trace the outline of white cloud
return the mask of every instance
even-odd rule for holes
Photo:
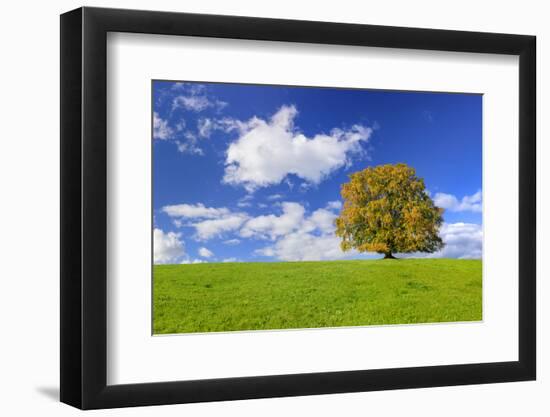
[[[245,213],[235,213],[224,207],[217,208],[211,207],[207,207],[201,203],[197,204],[183,204],[164,206],[161,210],[174,219],[174,224],[178,227],[187,226],[194,227],[196,231],[195,238],[199,240],[207,240],[214,237],[218,237],[225,233],[239,229],[242,224],[249,218]],[[180,219],[195,219],[202,220],[194,223],[185,223]]]
[[[335,228],[334,221],[337,215],[333,210],[339,205],[334,202],[329,202],[325,208],[321,208],[316,210],[308,216],[305,215],[305,209],[297,203],[283,203],[283,213],[279,216],[270,215],[257,217],[248,221],[241,231],[241,236],[250,237],[269,238],[275,243],[255,251],[261,255],[275,258],[285,261],[335,260],[355,257],[360,254],[356,251],[344,252],[340,249],[340,239],[334,234]],[[430,254],[426,253],[408,254],[401,256],[408,257],[453,258],[467,259],[472,258],[481,258],[483,234],[481,226],[476,224],[462,223],[444,223],[441,228],[440,235],[445,244],[443,250]],[[379,257],[374,253],[365,253],[365,257]]]
[[[243,185],[249,192],[259,188],[281,183],[289,174],[293,174],[310,183],[317,184],[334,171],[350,162],[350,156],[364,151],[360,142],[367,142],[373,129],[360,125],[354,125],[349,130],[334,129],[328,134],[318,133],[310,139],[294,129],[294,118],[298,115],[295,106],[283,106],[267,121],[254,117],[245,123],[241,122],[238,126],[240,137],[230,145],[227,151],[225,173],[223,181],[228,184]]]
[[[196,238],[199,240],[207,240],[216,237],[220,237],[225,233],[239,229],[246,220],[247,220],[248,216],[242,213],[235,213],[223,216],[218,219],[211,219],[192,224],[192,225],[196,230]]]
[[[172,232],[165,233],[162,229],[155,228],[153,236],[154,260],[154,264],[172,263],[176,262],[181,257],[185,254],[183,242],[180,240],[181,234]]]
[[[251,200],[254,198],[252,194],[248,194],[238,200],[237,202],[237,206],[242,208],[243,207],[248,207],[252,206]]]
[[[213,132],[217,130],[227,133],[231,132],[235,130],[241,132],[245,131],[247,126],[246,123],[228,117],[218,118],[211,118],[206,117],[200,118],[197,122],[197,131],[200,137],[205,138],[209,138]]]
[[[315,210],[310,216],[305,216],[306,209],[300,204],[293,202],[284,202],[281,204],[282,212],[279,216],[273,214],[267,215],[262,215],[249,219],[244,225],[240,231],[241,237],[251,237],[274,240],[280,237],[296,231],[307,232],[314,232],[326,234],[333,233],[335,228],[334,221],[337,216],[333,212],[323,208]]]
[[[279,194],[273,194],[266,197],[266,199],[270,201],[278,200],[283,198],[283,195]]]
[[[178,151],[182,153],[198,155],[204,155],[203,151],[197,144],[198,140],[195,134],[190,131],[183,132],[183,137],[186,141],[176,140],[175,142],[177,146]]]
[[[206,91],[206,86],[203,84],[195,83],[177,82],[172,85],[172,89],[176,91],[179,91],[186,92],[192,95],[196,95],[201,94]]]
[[[336,216],[333,212],[322,208],[314,211],[310,216],[302,216],[300,220],[295,222],[293,229],[288,233],[279,235],[274,244],[261,249],[255,252],[262,255],[272,257],[285,261],[300,261],[331,260],[347,258],[357,255],[357,251],[343,252],[340,247],[340,239],[334,233],[335,228],[334,223]]]
[[[239,262],[239,260],[238,259],[234,257],[229,257],[231,258],[226,258],[221,261],[224,263],[232,263]]]
[[[218,123],[215,124],[213,120],[206,118],[200,119],[197,123],[197,132],[190,128],[181,117],[173,122],[174,111],[180,109],[196,112],[201,112],[207,109],[213,109],[218,112],[222,110],[229,103],[227,103],[207,94],[207,90],[206,86],[202,84],[179,82],[172,85],[171,91],[167,93],[172,106],[172,111],[170,114],[171,122],[162,118],[156,111],[153,115],[153,139],[170,140],[176,145],[178,151],[182,153],[194,155],[204,155],[204,151],[198,145],[199,138],[208,137],[213,129],[218,127]],[[235,123],[227,121],[219,121],[219,128],[227,128]]]
[[[153,138],[159,140],[164,140],[171,139],[173,135],[173,129],[169,127],[168,121],[163,119],[159,116],[157,112],[153,112]]]
[[[483,232],[482,225],[466,223],[444,223],[440,231],[440,235],[445,244],[444,249],[433,256],[441,257],[465,259],[472,258],[477,259],[482,257]]]
[[[176,129],[176,131],[180,132],[184,130],[186,126],[186,123],[184,119],[180,119],[180,121],[175,125]]]
[[[348,259],[359,255],[358,251],[343,252],[340,247],[341,240],[334,233],[334,224],[335,214],[325,209],[319,209],[312,213],[309,217],[305,217],[291,232],[277,236],[273,244],[254,251],[258,254],[284,261],[306,261]],[[444,223],[439,233],[446,246],[441,251],[434,253],[418,253],[397,255],[401,257],[446,258],[471,259],[478,259],[482,257],[482,244],[483,238],[482,227],[476,224],[462,223]],[[380,257],[375,253],[364,253],[363,257]]]
[[[182,108],[183,109],[196,112],[201,112],[207,109],[212,108],[219,111],[226,107],[228,103],[220,100],[207,94],[207,89],[204,84],[188,83],[179,82],[181,83],[174,83],[171,89],[179,95],[172,98],[172,111]]]
[[[482,194],[481,189],[474,194],[470,196],[465,196],[460,200],[455,196],[451,194],[441,193],[436,193],[434,197],[434,202],[436,206],[455,212],[469,211],[476,212],[482,212]]]
[[[283,202],[281,206],[283,213],[279,216],[271,214],[258,216],[248,220],[240,231],[241,237],[247,237],[268,238],[273,239],[291,232],[297,228],[303,221],[305,210],[303,206],[297,203],[287,202]]]
[[[333,201],[331,201],[327,203],[327,209],[334,210],[338,210],[342,208],[342,202],[337,200]]]
[[[272,245],[267,246],[256,251],[257,254],[285,261],[297,261],[330,260],[348,258],[358,254],[354,251],[344,253],[340,248],[340,240],[334,233],[335,228],[334,221],[337,216],[334,212],[323,208],[315,210],[312,214],[306,217],[304,207],[297,203],[282,202],[283,213],[279,216],[270,215],[257,217],[248,221],[241,230],[241,235],[247,237],[268,238],[275,241]]]
[[[210,106],[210,103],[206,96],[176,96],[173,101],[173,109],[180,108],[180,107],[197,112],[204,110]]]
[[[235,238],[234,239],[230,239],[223,241],[224,244],[232,246],[237,245],[240,243],[240,240]]]
[[[483,231],[481,225],[476,224],[457,222],[459,223],[444,223],[440,230],[440,236],[445,244],[444,248],[440,251],[433,253],[417,253],[404,255],[402,256],[409,257],[442,258],[475,259],[482,259]]]
[[[209,258],[215,255],[214,254],[214,253],[205,247],[201,247],[198,252],[201,257],[205,258]]]
[[[209,108],[212,108],[218,111],[220,111],[228,105],[228,103],[214,98],[210,98],[203,94],[203,91],[195,91],[191,90],[188,95],[180,95],[173,98],[172,105],[172,111],[181,108],[187,110],[197,112],[201,112]]]
[[[186,204],[170,205],[162,207],[162,211],[172,217],[199,218],[218,218],[221,216],[226,215],[230,213],[229,209],[223,207],[219,208],[207,207],[201,203],[196,204]]]
[[[184,120],[180,119],[175,125],[175,129],[171,128],[167,120],[161,118],[157,112],[153,112],[153,138],[156,140],[169,140],[174,142],[179,152],[183,153],[199,155],[203,155],[203,152],[201,148],[197,146],[198,139],[194,133],[188,130],[184,131],[186,125]]]
[[[206,138],[210,137],[211,134],[215,127],[214,123],[211,119],[207,118],[202,118],[198,120],[197,125],[197,129],[200,137]]]
[[[222,117],[224,118],[219,118],[212,120],[212,128],[218,130],[222,131],[226,133],[237,131],[241,133],[241,134],[247,131],[248,127],[248,122],[244,122],[228,117]]]
[[[202,204],[182,204],[163,207],[163,211],[178,221],[182,219],[198,219],[202,221],[185,224],[196,229],[195,238],[202,241],[217,237],[229,232],[237,232],[242,236],[263,239],[270,239],[276,242],[272,248],[265,248],[260,252],[269,253],[282,260],[311,259],[324,259],[341,258],[346,256],[339,250],[339,240],[333,236],[335,214],[327,209],[321,208],[306,216],[304,207],[297,203],[285,202],[281,204],[282,213],[278,215],[257,216],[251,219],[246,213],[233,213],[223,207],[219,208],[207,207]],[[287,251],[291,250],[299,238],[305,246],[291,256]],[[212,257],[214,253],[202,246],[199,250],[199,256],[207,258]],[[241,239],[233,238],[222,242],[227,245],[238,245]],[[332,244],[329,251],[328,243]],[[187,258],[186,263],[192,262]]]
[[[258,250],[257,253],[265,256],[272,257],[285,261],[305,261],[332,260],[341,259],[352,256],[351,252],[345,253],[340,248],[340,239],[333,234],[319,236],[299,231],[287,235],[277,241],[274,245]]]
[[[188,258],[181,261],[180,264],[198,264],[207,263],[207,261],[200,259],[188,259]]]
[[[324,207],[307,214],[304,206],[295,202],[283,202],[280,206],[281,212],[277,214],[262,215],[251,217],[245,213],[235,213],[224,207],[208,207],[203,204],[184,204],[165,206],[162,210],[177,221],[188,219],[196,222],[184,224],[195,229],[194,239],[203,241],[229,233],[245,238],[263,239],[272,241],[269,245],[255,251],[257,254],[285,261],[296,261],[329,260],[352,258],[359,256],[358,251],[343,252],[340,248],[340,238],[335,236],[335,222],[340,201],[330,201]],[[443,223],[439,234],[446,246],[440,251],[430,254],[426,253],[404,254],[397,256],[412,257],[476,259],[481,258],[483,234],[481,225],[466,223]],[[168,263],[176,261],[185,255],[183,243],[180,239],[181,235],[172,232],[164,233],[159,229],[155,229],[155,263]],[[204,258],[209,258],[215,255],[208,249],[202,246],[199,250],[199,255]],[[236,245],[242,242],[236,237],[221,242],[227,245]],[[376,257],[380,255],[366,253],[364,257]],[[188,258],[185,263],[193,263]]]
[[[329,234],[335,231],[335,225],[334,223],[337,216],[331,211],[324,209],[318,209],[312,213],[310,217],[305,220],[302,226],[302,230],[310,232],[312,231],[319,230],[320,232]]]

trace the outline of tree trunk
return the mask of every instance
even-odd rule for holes
[[[391,252],[388,252],[384,254],[384,259],[398,259],[394,257]]]

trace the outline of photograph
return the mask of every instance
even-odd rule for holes
[[[21,297],[7,297],[16,348],[52,339],[30,367],[8,369],[9,381],[28,381],[36,391],[15,393],[7,404],[14,409],[44,407],[46,400],[70,412],[127,408],[146,415],[153,406],[170,415],[212,409],[212,415],[264,415],[267,402],[273,415],[370,411],[394,415],[410,414],[437,415],[450,403],[456,415],[493,413],[537,415],[549,386],[541,383],[537,347],[549,335],[540,329],[537,272],[541,265],[539,205],[544,199],[538,149],[540,36],[550,31],[542,15],[523,5],[509,10],[476,10],[476,20],[468,8],[425,14],[417,4],[396,20],[396,7],[378,4],[366,15],[357,2],[330,9],[292,6],[288,15],[226,3],[187,9],[117,8],[96,7],[63,5],[56,32],[46,10],[30,22],[42,30],[23,34],[29,45],[13,44],[23,76],[6,77],[18,100],[6,100],[22,116],[7,127],[51,126],[60,143],[54,147],[39,134],[34,147],[11,132],[5,137],[21,151],[7,152],[11,195],[29,197],[14,211],[26,213],[27,222],[10,221],[17,255],[6,258],[15,269],[8,281],[23,285],[9,295],[28,294],[41,313],[21,307]],[[20,89],[42,55],[55,58],[55,65],[40,66],[56,80],[39,84],[54,104],[32,115],[39,118],[29,125],[28,97]],[[22,224],[34,225],[35,209],[50,198],[55,221],[39,223],[51,229],[40,233],[24,232]],[[40,183],[50,168],[57,168],[58,194]],[[19,277],[26,266],[35,267],[36,286]],[[54,283],[44,281],[47,262],[59,268]],[[42,242],[29,256],[33,235]],[[17,168],[29,179],[20,185]],[[46,42],[59,48],[50,54]],[[59,237],[58,257],[52,252]]]
[[[483,249],[482,198],[482,94],[301,86],[243,84],[180,80],[152,80],[152,157],[153,335],[218,332],[330,328],[360,326],[482,321],[482,259]]]

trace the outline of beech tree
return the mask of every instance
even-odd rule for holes
[[[402,163],[370,167],[350,175],[350,181],[341,186],[341,192],[344,202],[340,215],[336,220],[336,235],[342,238],[341,249],[347,251],[353,248],[361,252],[375,252],[384,254],[384,258],[394,258],[393,254],[398,253],[425,252],[432,253],[441,249],[444,245],[438,234],[442,221],[443,209],[436,207],[426,190],[423,179],[416,176],[415,169]]]

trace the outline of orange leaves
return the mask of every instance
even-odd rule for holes
[[[442,209],[436,207],[426,192],[423,179],[417,177],[414,169],[404,164],[400,163],[394,165],[390,164],[370,167],[350,175],[350,181],[341,186],[341,194],[344,200],[343,208],[336,222],[336,234],[343,239],[341,244],[342,250],[356,249],[361,252],[369,251],[381,253],[433,252],[442,248],[443,244],[438,234],[442,221]]]

